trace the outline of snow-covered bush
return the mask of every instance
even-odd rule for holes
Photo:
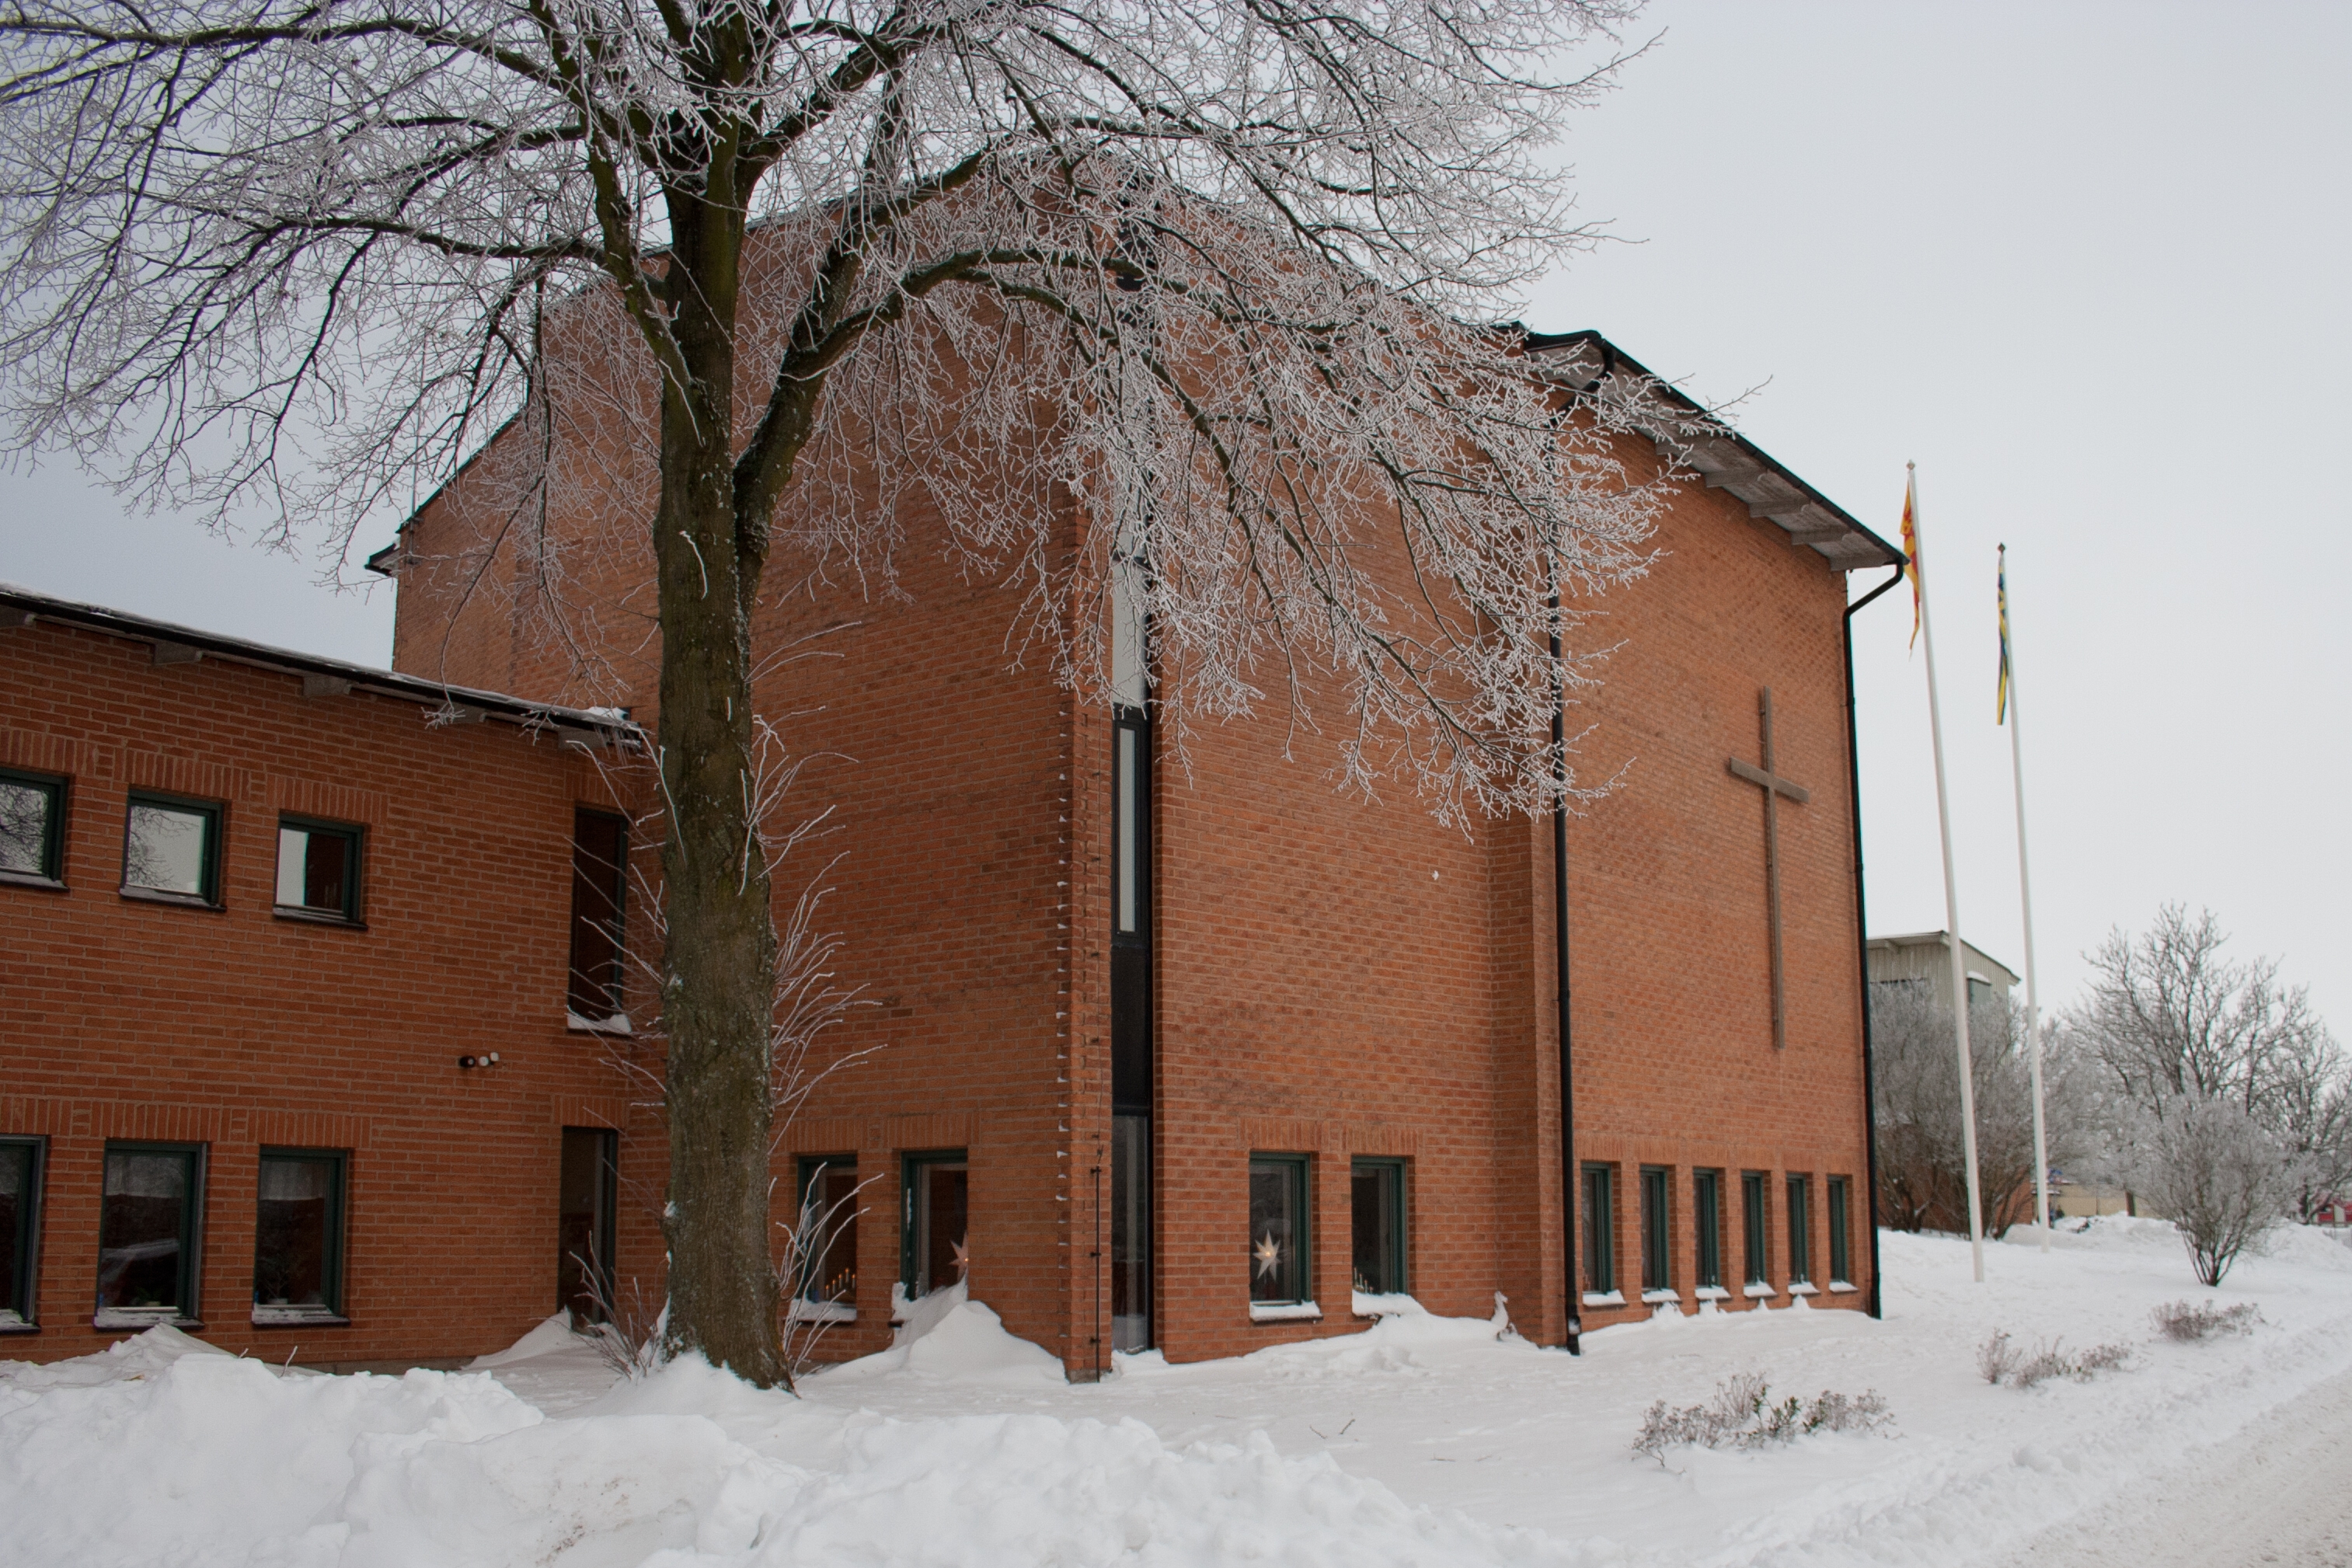
[[[2108,1343],[2080,1352],[2067,1352],[2059,1339],[2042,1342],[2030,1352],[2015,1344],[2007,1331],[1998,1331],[1978,1349],[1978,1370],[1989,1384],[2025,1388],[2062,1376],[2085,1382],[2100,1373],[2118,1369],[2128,1360],[2129,1352],[2125,1346]]]
[[[2151,1315],[2154,1325],[2166,1337],[2178,1342],[2198,1342],[2221,1334],[2248,1334],[2263,1321],[2257,1304],[2242,1302],[2225,1307],[2194,1304],[2182,1300],[2155,1308]]]
[[[1645,1413],[1643,1427],[1632,1447],[1664,1463],[1665,1449],[1681,1447],[1753,1448],[1792,1441],[1795,1437],[1818,1431],[1874,1430],[1893,1419],[1882,1397],[1872,1390],[1856,1396],[1826,1390],[1809,1405],[1794,1394],[1776,1403],[1770,1400],[1769,1385],[1759,1374],[1742,1373],[1723,1381],[1709,1402],[1673,1409],[1659,1399]]]
[[[2174,1219],[2201,1284],[2217,1287],[2239,1256],[2260,1246],[2263,1234],[2283,1222],[2305,1184],[2305,1162],[2284,1150],[2276,1137],[2233,1100],[2194,1099],[2169,1105],[2147,1133],[2137,1163],[2135,1186],[2156,1212]]]

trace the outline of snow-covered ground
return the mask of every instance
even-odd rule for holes
[[[1658,1321],[1589,1335],[1581,1359],[1531,1346],[1482,1321],[1391,1317],[1362,1335],[1179,1368],[1138,1356],[1101,1385],[1067,1386],[1049,1356],[1006,1335],[982,1305],[938,1300],[910,1343],[806,1380],[803,1398],[755,1393],[695,1362],[620,1386],[561,1329],[546,1327],[475,1372],[385,1377],[287,1374],[158,1329],[104,1355],[47,1367],[0,1363],[0,1563],[47,1564],[548,1564],[551,1568],[716,1568],[721,1564],[1979,1564],[2080,1560],[2083,1543],[2137,1525],[2137,1564],[2215,1560],[2195,1531],[2215,1476],[2294,1489],[2297,1424],[2352,1422],[2352,1251],[2314,1232],[2294,1231],[2211,1293],[2196,1287],[2168,1226],[2109,1218],[2040,1254],[2023,1236],[1988,1250],[1988,1285],[1971,1284],[1965,1242],[1886,1236],[1887,1321],[1807,1309]],[[1762,1450],[1673,1450],[1664,1466],[1629,1450],[1650,1402],[1696,1403],[1737,1373],[1760,1373],[1779,1395],[1877,1390],[1895,1416],[1885,1431],[1813,1436]],[[2020,1340],[2128,1345],[2127,1366],[2089,1382],[1994,1388],[1978,1375],[1975,1348],[1998,1328]],[[2259,1302],[2265,1324],[2251,1335],[2182,1346],[2154,1336],[2150,1308],[2179,1298]]]

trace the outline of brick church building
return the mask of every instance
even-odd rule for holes
[[[825,922],[867,1001],[820,1048],[839,1062],[792,1120],[775,1160],[779,1191],[843,1194],[856,1213],[791,1310],[831,1323],[829,1355],[878,1350],[903,1303],[959,1280],[1083,1380],[1121,1348],[1192,1360],[1357,1330],[1390,1294],[1484,1317],[1501,1293],[1519,1331],[1542,1342],[1655,1311],[1874,1300],[1846,573],[1900,563],[1897,552],[1771,458],[1727,431],[1695,445],[1649,579],[1611,597],[1606,683],[1583,703],[1580,767],[1622,782],[1565,828],[1565,931],[1551,823],[1516,818],[1445,827],[1411,799],[1367,803],[1286,753],[1279,720],[1201,728],[1178,758],[1126,691],[1087,701],[1007,658],[1005,593],[925,552],[925,518],[908,515],[897,598],[826,586],[776,596],[755,637],[772,649],[822,631],[827,658],[796,660],[759,690],[807,766],[800,796],[831,812]],[[178,664],[194,634],[1,595],[0,685],[43,695],[0,720],[0,801],[49,801],[44,847],[5,847],[10,1079],[0,1091],[0,1245],[13,1249],[0,1355],[77,1353],[136,1320],[119,1281],[177,1245],[177,1314],[232,1348],[293,1326],[305,1363],[411,1362],[493,1350],[582,1290],[580,1256],[658,1298],[664,1131],[615,1063],[639,989],[597,933],[628,919],[628,725],[651,714],[652,669],[622,658],[646,577],[623,560],[593,584],[614,655],[592,690],[575,660],[522,635],[512,594],[461,595],[455,565],[477,571],[459,477],[373,563],[400,584],[393,677],[221,642]],[[169,900],[134,884],[142,811],[196,810],[194,826],[150,816],[196,879]],[[1592,333],[1529,340],[1539,360],[1572,381],[1640,368]]]

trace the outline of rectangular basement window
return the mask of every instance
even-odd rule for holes
[[[202,1145],[110,1142],[105,1150],[95,1327],[142,1329],[160,1322],[199,1328],[198,1259],[200,1251],[204,1151]]]
[[[856,1314],[857,1267],[858,1176],[855,1154],[804,1156],[800,1161],[800,1202],[796,1235],[808,1237],[798,1257],[800,1278],[793,1291],[796,1316],[805,1321],[853,1320]],[[827,1307],[831,1311],[811,1314],[801,1308]]]
[[[1614,1269],[1613,1167],[1604,1164],[1586,1164],[1582,1170],[1584,1210],[1583,1255],[1586,1299],[1615,1293],[1618,1289]]]
[[[1671,1261],[1671,1169],[1646,1165],[1640,1170],[1643,1287],[1644,1300],[1673,1293]]]
[[[1722,1215],[1723,1173],[1716,1170],[1694,1171],[1696,1284],[1702,1293],[1711,1290],[1722,1295]]]
[[[1810,1184],[1807,1175],[1792,1174],[1786,1179],[1789,1255],[1789,1276],[1791,1285],[1810,1284],[1811,1279],[1810,1237]]]
[[[263,1149],[259,1161],[252,1322],[259,1326],[343,1323],[343,1204],[347,1153],[337,1150]]]
[[[1261,1308],[1304,1307],[1312,1303],[1308,1156],[1297,1153],[1252,1152],[1248,1164],[1250,1303],[1255,1317]]]
[[[1761,1286],[1769,1293],[1768,1187],[1766,1173],[1751,1171],[1742,1173],[1742,1200],[1745,1250],[1745,1281],[1750,1295],[1755,1294],[1754,1287]]]
[[[1833,1175],[1828,1178],[1826,1186],[1828,1212],[1830,1282],[1832,1289],[1851,1289],[1850,1225],[1850,1177]]]
[[[0,1138],[0,1332],[29,1331],[37,1326],[37,1294],[34,1272],[39,1256],[38,1227],[45,1139],[37,1137]]]
[[[1351,1165],[1351,1217],[1354,1292],[1369,1295],[1401,1295],[1408,1292],[1404,1161],[1395,1158],[1356,1157]]]

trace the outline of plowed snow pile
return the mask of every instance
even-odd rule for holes
[[[1672,1564],[1987,1563],[2194,1459],[2352,1364],[2352,1252],[2303,1231],[2210,1293],[2197,1289],[2168,1226],[2108,1220],[2041,1255],[2021,1245],[1990,1248],[1989,1285],[1969,1283],[1966,1244],[1888,1236],[1888,1321],[1805,1309],[1660,1321],[1590,1336],[1582,1359],[1527,1345],[1497,1322],[1396,1310],[1362,1335],[1185,1367],[1130,1357],[1101,1385],[1068,1386],[1046,1353],[1011,1337],[983,1304],[935,1297],[893,1351],[808,1379],[805,1398],[757,1393],[695,1360],[619,1387],[569,1336],[545,1327],[475,1372],[333,1377],[278,1371],[160,1328],[100,1355],[46,1367],[0,1363],[0,1562],[20,1567],[207,1564],[713,1568],[719,1564]],[[1760,1450],[1674,1450],[1664,1467],[1627,1448],[1651,1400],[1696,1403],[1734,1373],[1759,1373],[1780,1394],[1877,1389],[1895,1414],[1891,1431],[1815,1436]],[[2093,1381],[1995,1389],[1978,1377],[1973,1348],[1997,1327],[2022,1340],[2127,1343],[2128,1364]],[[2260,1301],[2266,1325],[2245,1337],[2179,1346],[2151,1335],[2148,1308],[2179,1298]]]

